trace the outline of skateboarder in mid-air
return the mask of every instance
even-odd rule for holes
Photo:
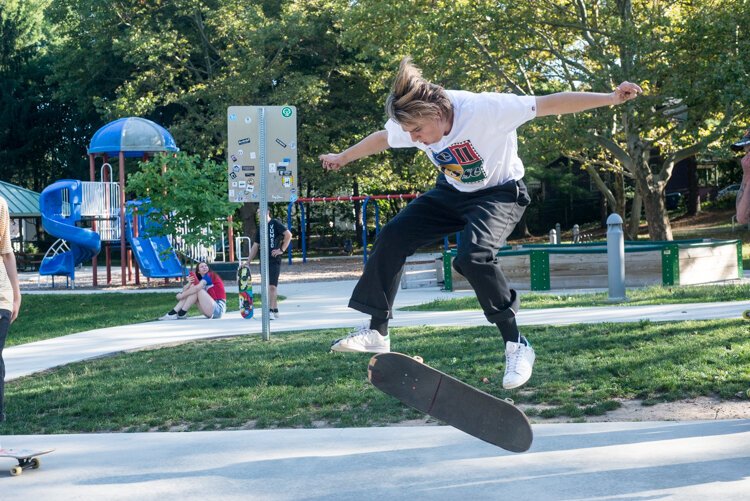
[[[519,332],[515,317],[519,307],[518,294],[509,287],[496,257],[530,201],[523,181],[524,167],[517,153],[516,128],[536,117],[573,113],[599,107],[620,104],[636,97],[642,91],[638,85],[624,81],[611,93],[564,92],[543,96],[520,96],[496,93],[477,93],[445,89],[424,79],[420,70],[406,57],[401,63],[386,105],[388,120],[385,127],[342,152],[320,155],[323,168],[337,170],[356,160],[392,148],[416,147],[425,152],[439,172],[435,188],[414,200],[381,230],[349,303],[350,307],[371,316],[370,324],[333,343],[332,350],[347,352],[390,352],[388,325],[404,261],[421,246],[435,242],[452,233],[462,232],[453,267],[468,279],[488,320],[498,326],[504,340],[506,363],[503,385],[507,389],[519,387],[531,377],[535,354],[529,343]]]

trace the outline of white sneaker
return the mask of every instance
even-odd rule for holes
[[[163,321],[168,320],[174,320],[178,319],[178,315],[176,314],[170,314],[168,313],[158,319],[159,320]]]
[[[273,311],[275,312],[271,312],[271,318],[274,319],[278,319],[280,316],[279,312],[277,311]]]
[[[351,332],[347,337],[336,340],[332,343],[331,350],[339,352],[361,352],[384,353],[390,352],[390,340],[389,335],[383,336],[376,330],[363,327],[358,330]]]
[[[523,343],[507,342],[505,351],[506,363],[505,372],[503,380],[503,388],[507,389],[511,389],[519,387],[524,384],[530,379],[535,358],[535,353],[532,347]]]

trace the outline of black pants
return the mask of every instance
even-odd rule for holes
[[[4,404],[4,390],[5,368],[2,352],[4,347],[10,324],[10,320],[12,313],[8,310],[0,309],[0,422],[5,421]]]
[[[494,323],[512,318],[518,309],[517,295],[509,287],[496,256],[521,217],[530,200],[522,181],[512,181],[503,185],[471,193],[460,192],[448,184],[441,174],[435,188],[414,200],[382,229],[377,238],[362,275],[353,292],[349,307],[378,318],[392,318],[392,309],[406,258],[414,253],[421,246],[433,243],[450,234],[461,232],[454,268],[468,280],[475,292],[487,319]]]

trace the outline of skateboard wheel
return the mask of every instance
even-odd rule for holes
[[[509,398],[505,398],[504,400],[512,405],[515,405],[513,399]]]
[[[10,474],[13,476],[18,476],[22,474],[23,470],[20,466],[15,466],[17,467],[12,467],[10,470]]]
[[[420,363],[424,363],[424,361],[422,357],[417,355],[418,356],[413,356],[412,358],[416,361]]]
[[[742,318],[746,320],[750,320],[750,310],[744,310],[742,314]]]
[[[41,464],[41,463],[40,459],[36,458],[32,458],[30,462],[30,465],[32,469],[36,469],[40,468]]]

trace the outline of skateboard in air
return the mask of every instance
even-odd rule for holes
[[[253,305],[253,297],[252,280],[249,267],[244,266],[240,266],[237,273],[237,277],[239,296],[239,308],[242,318],[249,319],[253,317],[254,310]]]
[[[0,457],[5,457],[17,459],[18,465],[10,468],[10,474],[13,476],[21,475],[25,469],[38,469],[42,465],[38,457],[39,456],[55,451],[52,449],[44,450],[22,449],[0,449]]]
[[[429,415],[475,437],[512,452],[524,452],[530,448],[533,438],[533,434],[528,417],[509,400],[500,399],[458,380],[423,363],[421,359],[416,359],[404,354],[391,352],[378,354],[371,358],[368,368],[368,378],[375,387],[405,404],[419,411]]]

